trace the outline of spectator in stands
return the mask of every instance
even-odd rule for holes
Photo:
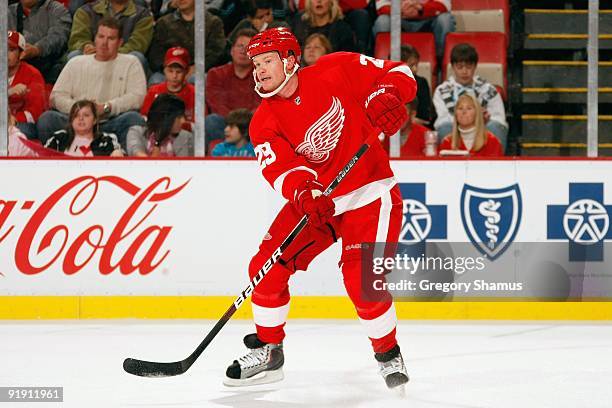
[[[166,53],[164,61],[164,68],[165,82],[153,86],[149,88],[141,109],[141,113],[145,118],[149,116],[149,110],[154,100],[161,94],[172,94],[184,101],[186,107],[185,112],[186,122],[184,126],[187,130],[191,131],[194,118],[195,94],[195,90],[194,86],[186,81],[191,58],[187,50],[181,47],[174,47],[169,49]]]
[[[21,56],[22,59],[28,62],[39,70],[48,82],[54,83],[61,69],[60,59],[66,50],[72,22],[70,14],[63,5],[51,0],[22,0],[9,6],[8,29],[22,33],[26,41],[26,47]]]
[[[405,44],[401,46],[401,61],[405,62],[411,70],[417,83],[417,98],[419,102],[416,112],[415,122],[421,124],[429,125],[432,120],[432,101],[430,87],[427,81],[424,77],[417,75],[418,65],[421,56],[413,46]]]
[[[185,121],[185,102],[176,96],[168,94],[162,94],[155,99],[151,106],[146,126],[134,126],[129,130],[127,138],[127,151],[129,156],[146,157],[169,157],[173,156],[182,157],[194,156],[194,141],[193,134],[183,129]]]
[[[163,82],[165,78],[161,72],[165,53],[170,48],[179,46],[188,50],[190,55],[194,57],[194,44],[195,4],[194,0],[181,0],[177,2],[178,8],[173,12],[162,17],[157,21],[152,44],[148,54],[151,68],[154,73],[149,80],[150,85]],[[206,30],[205,35],[206,48],[205,53],[205,70],[217,65],[224,53],[226,45],[226,41],[223,31],[223,23],[219,17],[213,15],[207,11],[205,17]],[[188,78],[191,83],[195,83],[194,66],[190,65],[188,73]]]
[[[135,56],[118,53],[121,42],[119,21],[107,16],[100,20],[95,40],[96,54],[79,56],[70,60],[62,71],[51,93],[50,104],[55,110],[45,112],[38,121],[38,135],[43,144],[55,131],[65,128],[68,120],[68,114],[76,101],[86,99],[95,101],[97,115],[100,122],[102,131],[116,134],[122,146],[125,146],[125,138],[128,130],[131,126],[144,124],[144,120],[138,111],[142,104],[146,91],[146,79],[141,65]]]
[[[437,56],[441,59],[444,53],[445,40],[447,33],[455,31],[455,20],[450,11],[451,9],[450,0],[401,0],[401,14],[402,18],[401,23],[402,31],[407,32],[422,32],[424,31],[433,32],[435,39]],[[376,8],[378,16],[373,27],[373,33],[375,37],[378,32],[390,32],[390,16],[391,0],[376,0]]]
[[[417,107],[419,102],[417,98],[405,105],[408,116],[408,118],[400,130],[400,140],[401,146],[400,153],[400,157],[419,156],[425,156],[425,135],[428,129],[415,121],[417,111]]]
[[[439,150],[458,150],[469,151],[471,156],[494,157],[503,156],[503,150],[502,146],[498,140],[492,133],[488,131],[484,125],[483,115],[479,101],[471,94],[466,93],[459,97],[456,106],[451,134],[445,137],[440,145]]]
[[[303,57],[302,61],[304,66],[314,65],[318,59],[324,55],[328,54],[332,52],[332,47],[330,42],[327,37],[323,34],[319,33],[314,33],[307,37],[304,44],[304,48]]]
[[[46,103],[46,95],[44,79],[40,73],[36,68],[24,61],[21,61],[20,57],[27,47],[25,38],[22,34],[15,31],[8,31],[8,53],[7,57],[8,67],[8,101],[10,112],[16,119],[16,125],[29,139],[37,139],[36,122],[44,110]]]
[[[251,29],[260,32],[269,28],[282,27],[290,27],[286,22],[274,20],[272,5],[271,0],[249,0],[245,3],[247,10],[247,17],[239,22],[234,28],[228,37],[229,42],[233,43],[238,32],[244,29]]]
[[[98,0],[63,0],[64,5],[68,3],[67,7],[72,15],[74,15],[78,9],[85,4],[93,2]],[[150,0],[135,0],[136,4],[144,7],[148,7],[147,2]],[[153,3],[157,3],[157,0],[153,0],[151,6],[153,9]],[[172,0],[165,0],[168,1],[174,1]]]
[[[8,156],[17,157],[33,157],[38,155],[23,143],[27,141],[27,137],[21,131],[16,124],[16,119],[9,110],[8,115]]]
[[[100,20],[107,16],[115,18],[121,26],[120,37],[122,41],[119,52],[123,54],[130,54],[136,57],[141,63],[146,73],[148,69],[148,62],[145,56],[152,40],[154,23],[153,17],[149,9],[136,4],[134,0],[99,0],[84,5],[76,11],[68,46],[70,52],[68,56],[69,59],[81,54],[90,55],[96,53],[95,34]]]
[[[308,36],[314,33],[323,33],[330,41],[334,51],[355,51],[354,34],[349,24],[344,19],[342,11],[337,0],[306,0],[303,14],[296,14],[292,25],[294,34],[302,45]]]
[[[123,152],[115,134],[101,132],[99,124],[96,105],[93,101],[87,100],[81,100],[74,103],[70,110],[67,128],[56,131],[45,143],[45,147],[62,152],[70,156],[81,157],[106,156],[123,157]]]
[[[459,96],[467,92],[475,95],[480,102],[484,117],[484,121],[488,130],[498,138],[505,149],[508,129],[503,101],[495,86],[475,74],[478,61],[477,51],[471,45],[463,43],[455,46],[451,52],[451,63],[453,74],[445,81],[437,87],[434,93],[433,102],[436,110],[437,116],[434,126],[442,138],[451,132],[454,109]]]
[[[219,116],[224,117],[231,111],[240,108],[245,108],[253,112],[259,106],[261,99],[254,90],[255,85],[253,77],[253,65],[246,53],[246,49],[251,37],[257,33],[253,30],[245,29],[237,33],[236,39],[230,50],[232,62],[212,69],[208,72],[206,82],[206,102],[211,114],[206,117],[207,137],[216,138],[222,137],[226,123],[219,121]],[[210,127],[215,120],[218,125],[214,128]]]
[[[253,113],[246,109],[238,109],[229,113],[226,117],[226,126],[224,130],[225,137],[225,141],[220,143],[215,146],[212,152],[212,156],[217,157],[255,157],[254,148],[249,139],[248,129]]]

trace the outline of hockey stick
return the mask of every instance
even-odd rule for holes
[[[154,362],[146,361],[130,358],[125,359],[123,366],[124,370],[130,374],[147,377],[166,377],[179,375],[185,373],[202,353],[238,309],[270,270],[286,249],[294,240],[307,224],[308,218],[304,216],[266,262],[259,271],[251,280],[248,285],[241,293],[230,307],[194,351],[186,358],[180,361],[164,363],[165,362]],[[366,141],[344,167],[340,171],[336,177],[325,190],[323,194],[328,195],[333,191],[346,176],[361,157],[370,148],[370,143]]]

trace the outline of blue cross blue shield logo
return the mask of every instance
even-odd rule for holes
[[[522,201],[520,189],[518,184],[499,189],[486,189],[464,184],[461,196],[461,215],[464,228],[470,240],[479,252],[493,260],[501,256],[513,241],[519,229],[522,213]]]
[[[434,205],[426,203],[426,187],[425,183],[400,183],[399,185],[403,200],[403,216],[402,229],[400,233],[399,242],[406,243],[416,243],[423,242],[434,239],[447,239],[447,205]]]
[[[569,183],[569,205],[547,205],[547,238],[554,240],[566,240],[570,241],[569,260],[578,262],[583,261],[603,261],[603,241],[612,239],[612,231],[610,227],[610,217],[612,213],[612,206],[604,204],[604,198],[603,183]]]

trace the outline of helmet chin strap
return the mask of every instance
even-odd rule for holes
[[[287,66],[288,62],[286,58],[282,59],[283,63],[283,71],[285,74],[285,79],[276,89],[272,91],[267,93],[262,91],[264,85],[258,81],[256,71],[254,68],[253,73],[254,79],[256,84],[254,89],[259,96],[263,98],[268,98],[273,96],[280,92],[282,88],[286,85],[291,78],[297,71],[299,68],[299,64],[296,62],[292,71],[289,75],[286,74],[287,70]]]

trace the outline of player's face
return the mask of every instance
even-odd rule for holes
[[[238,143],[242,138],[241,132],[240,132],[239,128],[235,125],[227,125],[224,130],[225,140],[225,141],[229,143],[234,144]]]
[[[93,112],[89,106],[85,106],[80,109],[75,116],[71,124],[75,134],[79,135],[83,135],[92,134],[95,123],[95,118]]]
[[[262,85],[264,91],[271,92],[280,86],[285,79],[284,67],[279,55],[276,51],[256,55],[253,59],[253,62],[258,80]]]
[[[457,120],[458,125],[463,128],[467,128],[471,127],[475,125],[476,113],[475,107],[471,101],[462,100],[456,105],[455,113]]]
[[[113,28],[102,26],[100,26],[95,38],[96,54],[96,59],[103,61],[108,61],[116,58],[119,49],[122,43],[122,40],[119,35],[119,31]]]
[[[464,62],[460,62],[452,64],[452,70],[453,68],[455,78],[459,84],[464,85],[472,85],[476,68],[476,64]]]
[[[9,46],[8,51],[8,69],[14,69],[19,64],[20,50],[19,48],[15,47]]]
[[[175,92],[182,88],[185,80],[186,74],[186,70],[177,64],[173,64],[164,68],[164,72],[167,84],[169,90]]]
[[[322,56],[326,54],[326,50],[319,38],[315,38],[306,45],[304,49],[304,59],[307,65],[312,65]]]

